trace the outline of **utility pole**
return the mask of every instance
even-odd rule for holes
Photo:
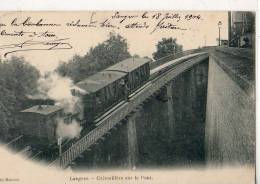
[[[219,42],[218,46],[222,45],[221,44],[221,41],[220,38],[221,40],[220,35],[220,31],[222,24],[222,22],[220,21],[218,22],[219,34]]]
[[[204,47],[206,47],[207,43],[207,37],[208,36],[204,35]]]
[[[228,46],[230,47],[231,46],[232,34],[232,27],[231,23],[232,25],[231,16],[231,11],[229,11],[228,14]]]
[[[59,162],[61,168],[62,166],[62,139],[60,136],[58,139],[59,153]]]

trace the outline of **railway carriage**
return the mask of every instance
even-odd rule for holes
[[[93,75],[84,80],[77,83],[76,86],[85,92],[80,94],[80,90],[73,89],[71,94],[79,96],[82,100],[84,108],[83,117],[82,121],[87,123],[88,126],[93,123],[95,119],[121,101],[125,100],[125,96],[134,91],[148,81],[150,73],[149,64],[150,60],[145,58],[129,58],[118,63],[110,67],[103,71]],[[128,89],[128,92],[125,90]]]
[[[100,72],[91,76],[75,85],[84,91],[84,95],[75,89],[72,90],[72,94],[79,96],[82,100],[83,106],[83,121],[86,121],[88,124],[93,122],[95,118],[120,101],[124,98],[123,94],[123,90],[120,84],[121,80],[125,80],[126,74],[121,72],[113,71],[109,71],[105,72]]]
[[[105,71],[117,71],[128,74],[127,75],[128,87],[130,88],[130,92],[132,92],[136,90],[139,87],[146,83],[149,78],[150,74],[150,69],[149,64],[151,60],[146,58],[130,58],[125,60],[124,60],[106,69]]]

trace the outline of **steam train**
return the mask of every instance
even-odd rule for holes
[[[71,94],[78,97],[81,99],[82,107],[74,114],[66,114],[61,107],[48,103],[47,104],[41,103],[30,108],[23,110],[20,114],[21,124],[20,128],[22,134],[30,140],[30,145],[41,147],[41,146],[46,147],[53,145],[57,143],[57,133],[56,131],[58,122],[57,119],[63,118],[65,122],[70,122],[73,117],[78,120],[85,129],[89,129],[95,126],[94,120],[106,111],[120,102],[124,100],[128,100],[128,95],[133,92],[149,80],[150,74],[149,59],[143,58],[129,58],[118,63],[81,81],[75,84],[75,88],[71,89]]]
[[[56,132],[58,123],[57,119],[63,119],[64,122],[71,122],[73,118],[82,124],[84,134],[96,126],[95,121],[108,110],[114,107],[122,101],[128,101],[129,95],[145,84],[148,80],[152,80],[163,72],[168,72],[172,67],[189,59],[189,56],[175,60],[168,58],[159,66],[154,67],[150,62],[152,60],[144,58],[130,58],[116,64],[81,81],[77,83],[73,89],[71,89],[71,94],[78,97],[81,101],[82,104],[75,114],[69,114],[65,113],[63,108],[57,106],[52,102],[43,103],[36,101],[33,107],[24,110],[20,112],[21,125],[20,127],[21,133],[31,141],[29,145],[37,147],[42,147],[46,150],[57,150],[57,132]],[[63,143],[64,149],[66,149],[66,144]],[[191,57],[197,57],[196,53]],[[49,151],[51,154],[56,151]],[[150,65],[152,69],[150,71]]]

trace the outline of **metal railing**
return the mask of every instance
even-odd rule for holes
[[[163,64],[175,59],[188,55],[196,53],[205,52],[209,52],[211,50],[216,48],[216,46],[208,46],[206,47],[205,47],[197,49],[193,49],[180,52],[170,55],[166,56],[155,61],[151,63],[150,64],[150,68],[153,69]]]
[[[23,141],[21,140],[25,137],[22,135],[19,136],[13,139],[7,143],[3,145],[4,147],[18,151],[21,149],[22,149],[23,145],[21,142]]]

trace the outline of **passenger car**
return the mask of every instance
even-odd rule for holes
[[[108,68],[103,71],[97,73],[77,83],[76,86],[82,90],[73,89],[72,94],[81,97],[84,108],[83,117],[82,121],[86,122],[88,125],[93,124],[94,120],[98,117],[103,113],[121,101],[127,98],[128,94],[131,93],[148,81],[150,72],[149,64],[150,60],[145,58],[128,58]],[[83,90],[85,93],[80,92]]]

